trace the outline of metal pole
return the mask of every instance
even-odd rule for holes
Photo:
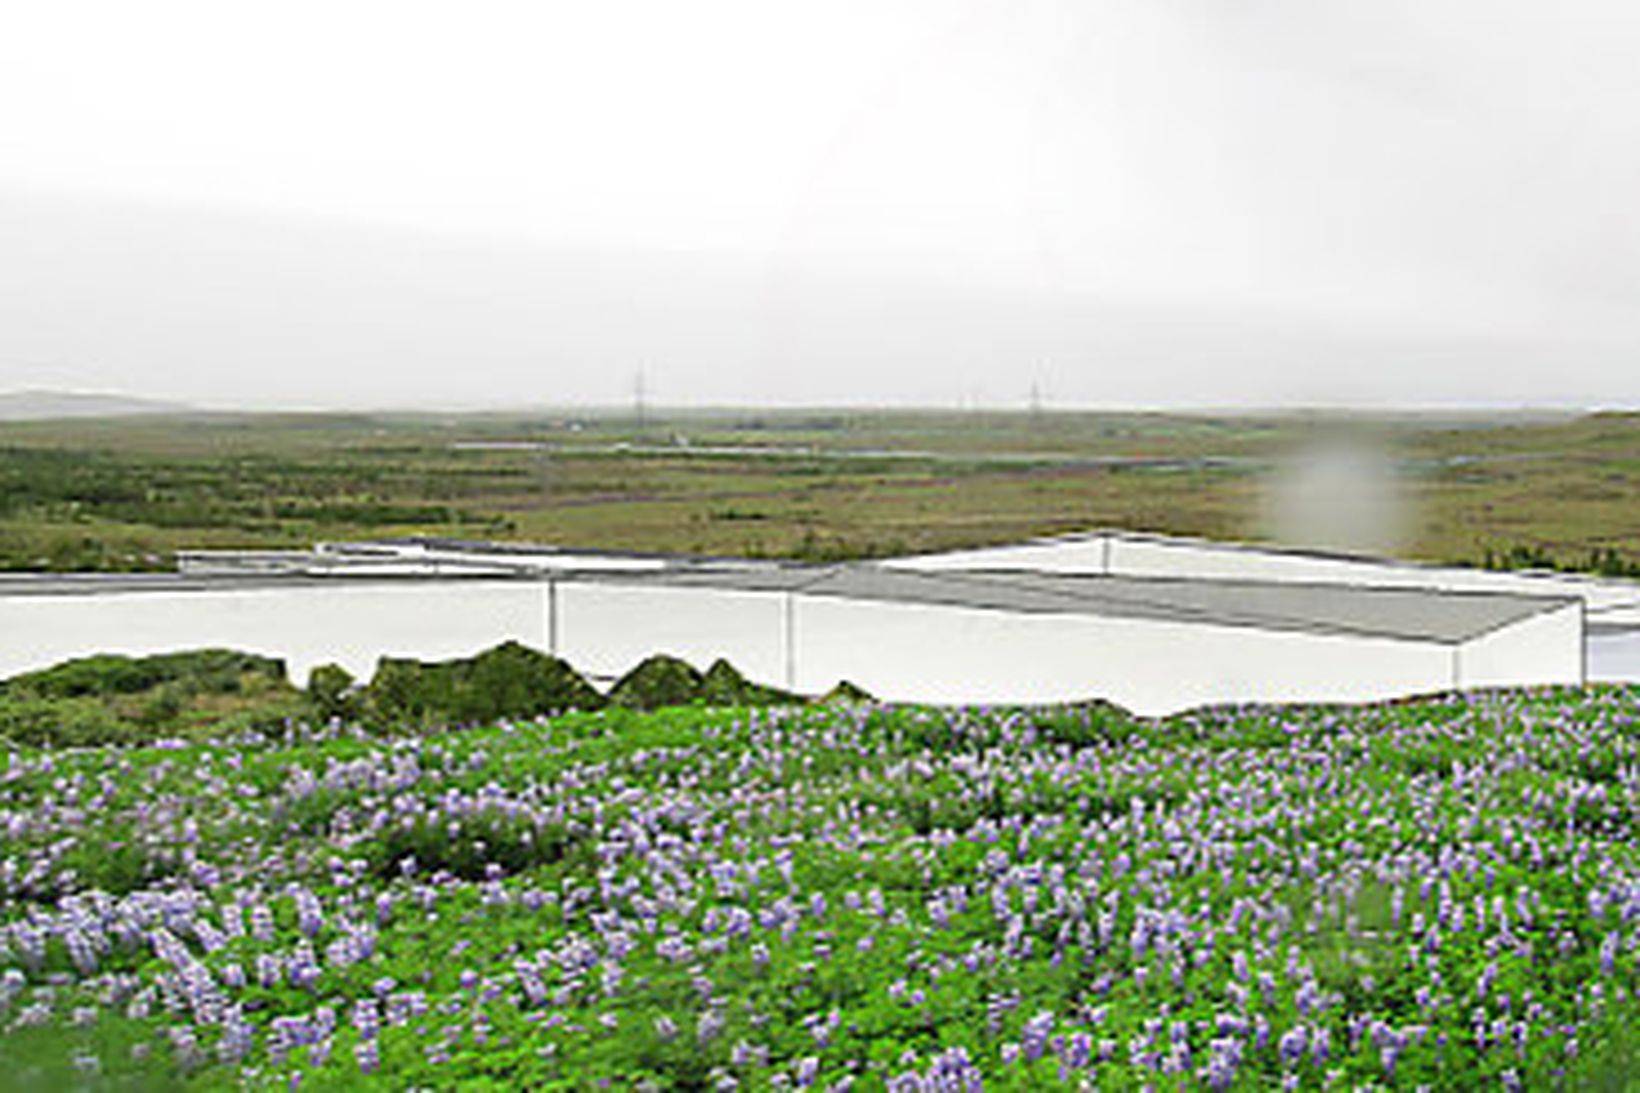
[[[782,615],[785,688],[789,691],[796,691],[795,609],[795,599],[792,593],[788,592],[784,595]]]

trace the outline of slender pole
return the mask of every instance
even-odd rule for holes
[[[549,653],[554,656],[558,656],[560,643],[559,636],[559,611],[557,581],[550,578],[547,583],[547,620]]]
[[[796,691],[795,607],[795,596],[788,591],[784,596],[782,614],[785,690]]]

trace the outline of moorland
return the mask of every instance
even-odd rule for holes
[[[1626,573],[1640,567],[1640,414],[1421,414],[1374,418],[1311,415],[849,410],[666,410],[647,413],[562,411],[527,414],[180,414],[0,423],[0,569],[166,570],[180,548],[306,546],[312,541],[417,534],[575,544],[579,546],[830,560],[985,544],[1102,526],[1230,539],[1267,539],[1261,502],[1273,467],[1336,431],[1367,429],[1399,467],[1411,515],[1397,553],[1422,560],[1514,567],[1536,565]]]

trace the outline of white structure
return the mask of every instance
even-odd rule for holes
[[[144,654],[211,647],[226,647],[284,659],[293,678],[300,684],[319,663],[338,662],[357,676],[368,677],[381,655],[399,655],[430,659],[465,656],[510,639],[543,648],[545,633],[539,586],[512,577],[427,580],[410,578],[188,577],[126,575],[106,577],[0,577],[0,678],[96,653]]]
[[[1456,592],[1481,591],[1526,596],[1573,596],[1585,604],[1586,678],[1590,681],[1640,681],[1640,583],[1545,571],[1491,571],[1304,550],[1255,546],[1109,530],[996,547],[895,559],[884,565],[921,571],[1017,569],[1046,572],[1217,580],[1232,579]]]
[[[96,652],[143,653],[220,645],[283,658],[300,682],[315,665],[333,661],[366,678],[381,655],[437,659],[471,654],[510,638],[558,654],[595,679],[609,681],[655,652],[675,654],[701,666],[724,656],[755,681],[813,694],[846,679],[887,700],[943,703],[1021,703],[1106,698],[1143,714],[1162,714],[1204,704],[1251,701],[1358,701],[1471,687],[1582,682],[1584,678],[1584,617],[1594,600],[1565,585],[1484,573],[1517,584],[1458,588],[1423,579],[1438,571],[1131,536],[1100,535],[866,565],[804,566],[425,541],[327,547],[315,552],[194,553],[178,575],[0,577],[0,677]],[[1410,576],[1357,580],[1357,570]]]

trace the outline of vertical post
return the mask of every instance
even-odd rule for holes
[[[1579,596],[1579,642],[1580,654],[1579,687],[1587,687],[1589,683],[1589,638],[1587,617],[1588,611],[1588,598]]]
[[[789,691],[796,691],[795,607],[794,594],[788,591],[784,594],[782,604],[782,639],[784,663],[784,688]]]
[[[549,578],[547,584],[547,610],[548,652],[554,656],[558,656],[560,643],[559,636],[559,612],[557,583],[556,579]]]

